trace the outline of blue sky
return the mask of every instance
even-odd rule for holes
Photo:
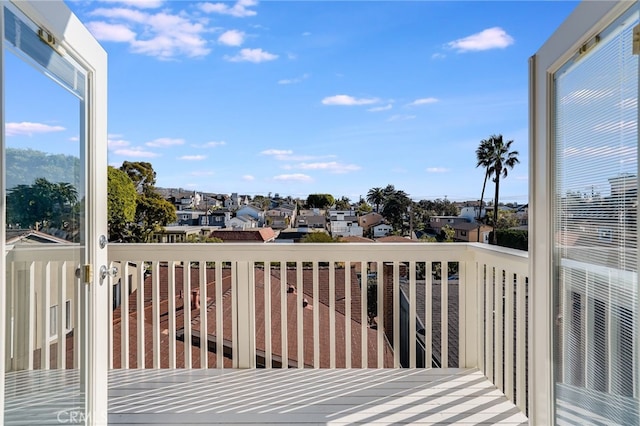
[[[371,188],[391,184],[417,199],[446,197],[453,200],[479,199],[484,172],[475,168],[475,150],[480,140],[501,132],[520,153],[521,162],[501,185],[501,200],[527,202],[528,183],[528,60],[576,6],[575,2],[543,1],[447,2],[425,1],[272,1],[199,2],[159,1],[72,1],[67,3],[104,46],[109,56],[109,163],[118,166],[124,161],[151,161],[158,175],[157,185],[211,192],[259,194],[274,193],[304,197],[309,193],[326,192],[356,200]],[[38,118],[16,109],[15,123],[38,124]]]

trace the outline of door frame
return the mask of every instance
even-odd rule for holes
[[[554,104],[553,75],[578,51],[581,46],[606,28],[636,2],[623,1],[584,1],[580,4],[529,61],[529,203],[530,207],[529,266],[531,305],[533,316],[529,324],[530,346],[529,369],[531,378],[529,419],[531,424],[555,424],[553,357],[553,252],[554,237],[552,228],[554,210],[555,148],[553,121]]]
[[[108,280],[100,281],[99,267],[108,263],[106,247],[100,248],[99,237],[107,233],[107,54],[87,29],[62,1],[21,1],[9,0],[12,4],[37,24],[47,29],[70,55],[88,71],[88,88],[85,101],[87,106],[86,127],[87,142],[86,147],[86,236],[85,247],[87,259],[92,266],[92,283],[88,287],[89,318],[87,326],[87,357],[86,406],[87,424],[106,424],[108,404],[108,340]],[[4,195],[6,191],[4,179],[0,176],[0,239],[0,270],[6,271],[6,237],[5,228],[6,208]],[[4,24],[3,7],[0,7],[0,85],[0,93],[4,93]],[[4,97],[2,95],[0,113],[0,166],[5,170],[4,111]],[[0,350],[0,362],[4,375],[0,381],[0,413],[4,414],[4,378],[5,352]],[[3,272],[0,276],[0,306],[6,306],[6,277]],[[0,315],[0,341],[5,341],[6,324],[5,315]]]

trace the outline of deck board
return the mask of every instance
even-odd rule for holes
[[[485,424],[518,425],[527,423],[527,419],[494,385],[475,369],[337,369],[243,370],[112,370],[109,374],[109,424],[159,424],[172,425],[223,424],[227,425],[288,424],[306,425],[383,424],[417,424],[446,425]],[[16,393],[14,402],[8,394],[5,424],[60,424],[54,414],[64,409],[65,400],[49,398],[64,389],[71,404],[80,400],[78,391],[72,389],[73,379],[60,380],[64,372],[51,371],[36,380],[23,373],[23,379],[32,384],[28,414]],[[42,391],[42,399],[34,395],[37,383],[53,385]],[[14,378],[15,390],[19,388],[20,379]]]

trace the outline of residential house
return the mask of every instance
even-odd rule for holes
[[[379,223],[371,228],[372,230],[373,238],[379,238],[387,236],[393,232],[393,228],[391,225],[384,223]]]
[[[265,219],[265,212],[257,207],[250,205],[245,204],[240,207],[236,212],[236,216],[248,216],[254,219],[258,224],[258,226],[263,226]]]
[[[246,215],[238,216],[229,219],[225,224],[226,228],[230,228],[236,230],[243,230],[250,229],[258,227],[258,223],[255,219],[250,216]]]
[[[358,223],[363,229],[363,233],[367,233],[372,227],[382,223],[384,221],[384,217],[380,214],[375,212],[369,213],[358,217]]]
[[[211,210],[206,214],[200,216],[199,226],[205,226],[222,228],[226,227],[226,223],[231,219],[231,212],[226,209],[222,209],[218,210]]]
[[[178,225],[174,226],[165,226],[162,230],[154,232],[151,237],[151,242],[160,243],[183,243],[187,242],[190,236],[205,236],[210,232],[210,228],[197,225],[190,226],[188,225]]]
[[[363,237],[363,228],[358,223],[358,219],[355,210],[329,210],[328,214],[329,216],[329,231],[333,237],[359,236]]]
[[[201,221],[200,222],[200,217],[205,215],[206,213],[202,211],[186,210],[180,210],[176,212],[177,221],[169,225],[186,226],[195,226],[200,225]]]
[[[285,229],[290,227],[295,222],[296,216],[296,208],[291,206],[282,206],[282,205],[267,211],[265,214],[265,220],[266,224],[274,229]]]
[[[268,227],[261,228],[256,228],[244,230],[237,230],[221,229],[211,232],[210,237],[218,238],[225,242],[256,243],[265,243],[274,241],[276,237],[276,234],[272,228]]]

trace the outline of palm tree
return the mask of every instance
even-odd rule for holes
[[[477,167],[482,166],[486,169],[485,178],[481,200],[482,207],[482,200],[487,179],[492,176],[495,183],[495,190],[493,218],[494,229],[493,238],[493,244],[497,244],[497,235],[495,231],[495,225],[497,222],[500,178],[506,178],[508,170],[513,168],[519,162],[518,155],[518,151],[510,151],[513,140],[508,141],[505,143],[502,135],[492,135],[486,140],[481,141],[476,153],[478,162]]]
[[[379,205],[383,202],[385,198],[385,194],[383,188],[377,187],[373,187],[375,188],[370,189],[367,194],[367,198],[366,198],[368,202],[375,205],[377,209],[375,209],[379,214]]]

